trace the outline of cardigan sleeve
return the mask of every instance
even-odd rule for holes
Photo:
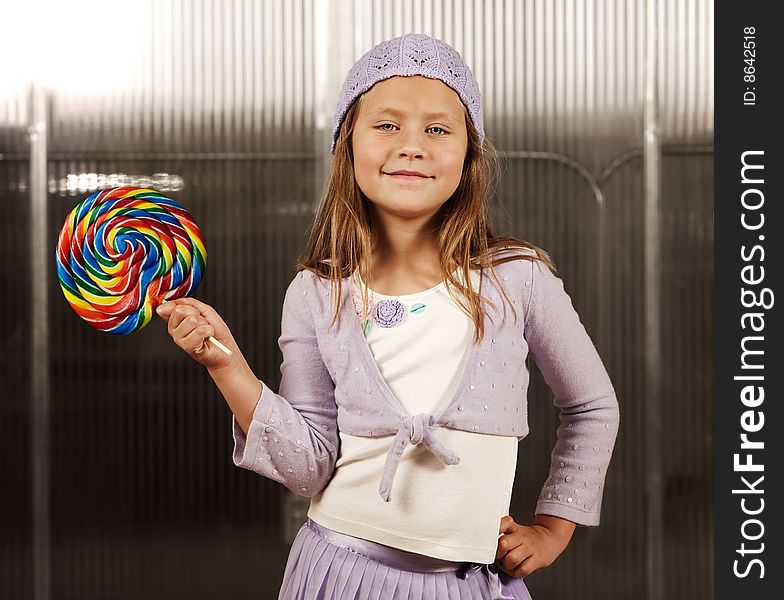
[[[282,310],[281,333],[278,343],[283,356],[279,393],[275,393],[265,383],[246,436],[232,415],[232,426],[234,442],[233,461],[236,466],[247,469],[280,483],[298,495],[311,497],[319,493],[327,484],[333,473],[337,458],[339,443],[334,385],[320,351],[309,306],[304,271],[299,271],[286,291]]]
[[[554,275],[546,265],[535,259],[531,263],[530,293],[523,332],[530,352],[545,380],[554,393],[554,405],[560,409],[560,422],[550,464],[549,475],[540,493],[535,512],[564,518],[583,526],[599,526],[601,502],[605,478],[619,427],[619,408],[614,389],[607,372],[564,287],[562,280]]]

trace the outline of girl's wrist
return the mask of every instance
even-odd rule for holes
[[[243,370],[250,370],[249,366],[246,362],[243,355],[238,350],[234,350],[229,363],[220,367],[208,368],[207,370],[213,379],[231,376]]]
[[[237,422],[245,435],[247,435],[258,403],[264,389],[264,385],[256,376],[244,360],[237,360],[226,366],[219,369],[210,369],[209,373],[235,417]]]
[[[576,523],[559,517],[543,514],[535,514],[534,524],[542,526],[553,532],[556,536],[568,542],[571,538],[576,527]]]

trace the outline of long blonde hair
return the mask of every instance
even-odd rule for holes
[[[437,234],[440,269],[446,290],[464,312],[473,320],[475,327],[475,344],[480,342],[484,334],[484,316],[487,312],[480,302],[484,300],[496,308],[491,301],[474,290],[468,270],[489,268],[508,303],[509,298],[498,280],[493,267],[514,260],[540,260],[557,275],[554,263],[545,251],[528,242],[512,237],[493,235],[488,224],[488,199],[495,189],[499,175],[498,155],[487,137],[480,146],[479,135],[470,118],[467,109],[463,106],[468,136],[468,146],[460,182],[455,192],[440,208],[441,219]],[[327,179],[313,223],[305,255],[296,261],[296,271],[307,270],[330,280],[335,308],[332,325],[340,313],[341,281],[358,269],[365,286],[363,294],[365,306],[369,306],[367,288],[376,236],[372,229],[368,203],[355,180],[352,142],[352,134],[362,102],[362,95],[348,110],[340,129]],[[533,251],[535,256],[525,254],[497,256],[512,248],[525,248]],[[455,277],[449,267],[456,262],[465,285]],[[452,293],[450,286],[455,288],[467,299],[466,304]],[[512,306],[516,321],[517,313]]]

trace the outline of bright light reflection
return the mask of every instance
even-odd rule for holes
[[[2,59],[0,82],[0,97],[24,91],[32,81],[68,94],[83,95],[102,94],[130,88],[134,74],[144,59],[143,48],[149,41],[148,21],[149,3],[124,0],[0,0],[0,16],[3,32],[0,36],[0,55]]]

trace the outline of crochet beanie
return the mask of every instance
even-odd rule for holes
[[[420,75],[440,80],[453,89],[467,108],[470,117],[479,134],[481,144],[484,139],[483,118],[480,90],[469,68],[457,51],[442,41],[425,34],[408,33],[402,36],[381,42],[361,57],[351,68],[343,85],[333,119],[331,153],[334,154],[336,142],[341,124],[347,112],[355,100],[379,81],[395,76],[409,76]]]

